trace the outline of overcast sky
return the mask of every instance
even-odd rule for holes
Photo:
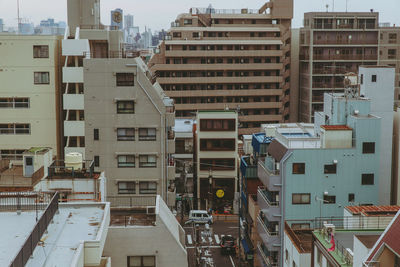
[[[248,0],[152,0],[100,0],[101,8],[101,19],[103,24],[110,25],[110,10],[117,8],[122,8],[125,14],[134,14],[134,24],[139,27],[142,32],[145,26],[150,27],[152,30],[169,29],[170,22],[174,21],[178,14],[188,12],[190,7],[206,7],[210,3],[215,8],[238,9],[244,7],[254,9],[261,7],[264,1]],[[20,4],[20,14],[21,18],[27,19],[36,25],[43,19],[51,17],[58,21],[60,20],[67,21],[67,13],[66,6],[67,0],[19,0]],[[348,0],[348,11],[368,11],[371,9],[380,12],[380,22],[390,22],[400,26],[400,0]],[[294,0],[295,7],[294,12],[293,27],[298,27],[302,26],[303,12],[320,11],[325,11],[327,3],[329,6],[329,10],[332,11],[333,0]],[[17,0],[0,0],[0,18],[3,18],[5,26],[16,25],[17,21]],[[346,7],[346,0],[334,0],[335,11],[345,11]]]

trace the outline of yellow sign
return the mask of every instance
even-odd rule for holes
[[[224,191],[221,189],[220,189],[216,191],[216,195],[218,198],[222,198],[224,195]]]

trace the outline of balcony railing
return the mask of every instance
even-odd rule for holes
[[[274,201],[270,200],[266,194],[265,193],[265,189],[266,191],[265,187],[260,187],[259,185],[258,189],[258,193],[259,192],[261,196],[268,206],[278,207],[279,205],[279,201]]]
[[[48,178],[63,178],[67,177],[78,178],[93,178],[94,170],[94,161],[92,160],[84,160],[82,163],[82,168],[77,169],[77,168],[72,167],[68,166],[65,166],[65,162],[62,160],[57,160],[53,162],[53,164],[49,167],[48,168]]]
[[[119,27],[117,26],[111,26],[99,24],[100,25],[80,25],[80,29],[84,29],[97,30],[119,30]]]
[[[107,201],[111,202],[110,207],[142,207],[155,206],[156,204],[156,196],[107,196]]]
[[[314,60],[377,60],[377,55],[334,55],[336,54],[330,55],[326,55],[314,54],[313,57]]]
[[[271,267],[278,267],[278,261],[273,259],[272,257],[268,256],[266,256],[260,244],[257,245],[258,253],[262,260],[266,265],[266,266]]]
[[[363,40],[345,39],[340,40],[336,39],[331,39],[333,40],[314,40],[314,44],[319,45],[334,45],[338,44],[355,45],[359,44],[360,45],[378,45],[378,41],[376,40]]]
[[[258,223],[261,225],[265,232],[269,237],[274,236],[278,236],[279,234],[279,232],[277,231],[270,231],[263,220],[259,215],[257,218],[258,219]]]

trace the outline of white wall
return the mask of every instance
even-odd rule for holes
[[[379,190],[379,205],[389,205],[390,203],[391,172],[392,152],[393,117],[395,68],[385,67],[359,67],[359,80],[361,83],[361,74],[363,77],[363,82],[360,86],[360,94],[365,96],[371,99],[371,114],[375,115],[382,118],[381,121],[380,154]],[[377,75],[377,78],[376,82],[372,82],[372,75]]]
[[[283,262],[283,266],[286,267],[292,267],[293,265],[292,266],[293,260],[296,264],[296,266],[301,267],[311,266],[311,253],[300,253],[294,245],[289,237],[285,231],[284,237]],[[286,262],[285,258],[286,260],[286,249],[288,252],[288,258]]]
[[[361,243],[359,239],[355,236],[354,235],[353,251],[354,255],[353,260],[353,266],[363,266],[362,264],[364,259],[366,258],[369,252],[369,248],[365,247],[363,243]]]

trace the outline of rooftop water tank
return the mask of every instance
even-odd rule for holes
[[[83,158],[81,153],[76,152],[72,152],[65,155],[65,167],[69,168],[73,167],[74,171],[81,170],[83,166]]]

